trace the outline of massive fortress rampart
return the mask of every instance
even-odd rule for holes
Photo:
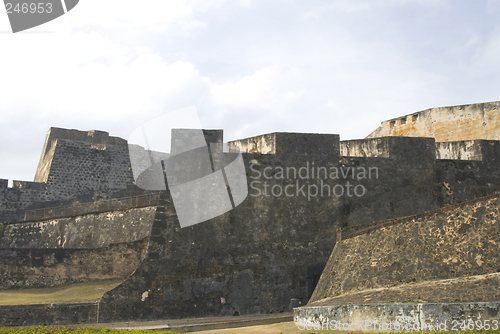
[[[407,283],[419,283],[447,279],[499,273],[500,261],[498,257],[498,246],[500,242],[499,225],[499,194],[454,205],[417,215],[353,227],[348,227],[341,230],[335,247],[311,300],[315,302],[325,298],[341,296],[365,290],[390,287]],[[455,301],[466,302],[487,301],[477,299],[481,293],[469,291],[455,291],[452,287],[448,287],[448,293],[444,295],[431,295],[432,290],[419,296],[416,301],[445,302]],[[482,295],[488,301],[498,301],[499,294]]]
[[[492,322],[497,328],[500,311],[500,265],[498,256],[499,230],[499,195],[495,194],[416,215],[339,229],[337,242],[308,306],[294,309],[294,318],[297,323],[321,325],[328,323],[333,330],[337,324],[364,331],[404,331],[462,330],[468,325],[470,329],[489,329]]]
[[[118,207],[106,203],[110,200],[144,194],[134,183],[126,142],[102,132],[84,132],[51,128],[48,135],[34,182],[15,181],[13,188],[8,188],[5,179],[0,190],[0,218],[7,223],[0,239],[0,256],[9,260],[0,264],[1,288],[54,285],[53,276],[61,282],[84,281],[123,276],[125,282],[104,295],[99,308],[101,321],[283,312],[290,309],[290,300],[297,297],[304,305],[311,296],[336,242],[336,229],[364,225],[379,221],[418,214],[500,192],[500,142],[479,137],[458,141],[437,142],[434,138],[392,136],[340,142],[338,135],[321,134],[275,133],[229,142],[227,156],[237,149],[242,152],[248,183],[249,196],[238,207],[217,217],[182,229],[169,191],[145,194],[160,197],[147,207],[131,201]],[[222,131],[213,130],[205,132],[207,144],[222,142]],[[116,261],[116,255],[133,258],[128,266],[115,265],[108,270],[105,264]],[[78,257],[88,258],[79,269],[73,269]],[[183,140],[183,131],[177,131],[175,140]],[[490,111],[498,110],[498,103],[490,103]],[[472,105],[463,108],[474,110],[483,107]],[[96,204],[79,205],[90,200]],[[23,270],[14,264],[23,262]],[[67,205],[57,210],[49,207]]]

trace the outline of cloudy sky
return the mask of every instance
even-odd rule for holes
[[[52,126],[85,130],[98,129],[126,139],[137,126],[163,113],[191,106],[196,106],[203,128],[224,129],[225,141],[279,131],[341,134],[341,139],[364,138],[384,120],[433,107],[466,104],[500,100],[500,0],[289,0],[82,0],[74,9],[58,19],[22,33],[12,34],[6,12],[0,15],[0,178],[33,180],[47,130]]]

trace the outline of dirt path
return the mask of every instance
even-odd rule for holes
[[[321,334],[340,333],[337,331],[316,331],[300,330],[294,322],[285,322],[281,323],[273,324],[269,325],[253,326],[246,327],[225,329],[214,330],[195,332],[192,333],[201,334],[219,334],[217,333],[226,334]]]

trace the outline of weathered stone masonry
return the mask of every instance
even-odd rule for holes
[[[13,188],[7,188],[7,180],[0,180],[0,222],[10,222],[22,220],[24,216],[25,210],[71,203],[76,200],[84,202],[111,195],[116,192],[130,190],[134,187],[127,142],[121,138],[111,137],[106,132],[69,130],[57,128],[51,128],[48,132],[35,178],[35,182],[19,181],[13,181]],[[125,192],[120,196],[126,196]]]
[[[442,206],[498,191],[499,171],[497,165],[479,161],[436,160],[434,139],[428,138],[383,138],[378,141],[385,143],[384,157],[340,157],[338,137],[314,135],[277,133],[264,136],[267,143],[274,143],[275,147],[265,149],[276,154],[259,154],[251,142],[265,142],[262,137],[245,139],[243,144],[230,142],[244,152],[247,146],[255,153],[243,153],[249,183],[256,174],[249,166],[262,172],[269,166],[275,173],[278,166],[300,168],[309,165],[343,168],[356,167],[379,167],[379,178],[359,180],[368,190],[363,197],[313,197],[310,201],[303,196],[249,196],[239,207],[216,218],[181,230],[171,200],[166,193],[155,218],[146,258],[132,276],[121,285],[106,294],[101,301],[101,317],[106,320],[172,318],[195,316],[282,312],[289,309],[290,298],[300,298],[304,304],[310,295],[308,271],[325,263],[335,243],[335,232],[338,227],[364,224],[383,219],[399,217],[427,211]],[[269,182],[269,188],[276,185],[282,187],[295,184],[297,179],[262,178],[260,182]],[[320,185],[319,179],[298,180],[306,185]],[[333,186],[347,180],[323,180]],[[483,159],[490,161],[497,157],[482,155]],[[496,147],[497,142],[488,142],[484,144]]]
[[[382,122],[380,127],[371,133],[367,138],[394,136],[429,137],[435,138],[437,142],[458,141],[479,139],[490,140],[500,140],[500,101],[466,105],[446,107],[433,108]]]
[[[59,286],[64,284],[115,278],[125,278],[135,270],[144,257],[156,206],[136,208],[93,214],[87,214],[64,218],[52,219],[37,222],[10,224],[6,225],[0,239],[0,289]]]
[[[120,217],[120,211],[109,212],[110,220],[105,219],[106,213],[79,214],[79,216],[8,225],[0,242],[0,251],[8,260],[3,268],[3,288],[49,284],[50,278],[61,274],[61,265],[71,268],[78,258],[98,259],[104,255],[103,263],[120,263],[121,254],[132,257],[135,268],[121,285],[105,294],[100,304],[100,321],[106,321],[283,312],[289,310],[291,297],[307,302],[336,242],[336,229],[342,227],[362,226],[376,221],[418,214],[500,191],[500,144],[494,140],[470,140],[462,142],[436,143],[434,138],[388,137],[341,142],[338,135],[274,133],[230,142],[228,148],[241,150],[246,169],[250,194],[240,206],[218,217],[181,230],[169,192],[162,192],[160,203],[143,212],[138,207],[126,209],[138,213],[135,219]],[[0,215],[13,223],[22,219],[26,209],[91,200],[105,196],[117,197],[140,193],[134,185],[125,141],[100,132],[84,132],[52,128],[48,135],[35,183],[16,182],[13,188],[7,188],[6,182],[0,182]],[[77,268],[77,275],[65,269],[61,282],[92,280],[119,274],[97,270],[99,259]],[[325,189],[347,189],[348,182],[365,190],[362,195],[327,195]],[[312,166],[338,171],[339,178],[312,176]],[[309,170],[309,177],[280,177],[280,169]],[[377,169],[376,177],[351,177],[348,171]],[[222,141],[222,131],[210,130],[207,143]],[[143,218],[136,237],[127,223]],[[25,272],[15,267],[16,258],[29,264]],[[294,197],[275,193],[288,187],[294,191]],[[308,189],[321,189],[326,193],[309,196]],[[65,249],[59,241],[64,239],[75,247]],[[88,232],[83,239],[78,234],[79,228]],[[85,274],[89,268],[98,275]],[[103,243],[99,241],[103,236],[108,240]],[[43,272],[37,278],[34,272]]]
[[[498,226],[500,215],[500,198],[498,194],[481,199],[455,205],[419,215],[379,222],[363,226],[343,229],[318,285],[311,299],[311,303],[326,298],[369,289],[389,287],[413,282],[418,283],[429,281],[494,273],[500,272],[500,262],[498,256],[498,246],[500,242],[500,230]],[[456,291],[449,289],[448,295],[459,293],[460,301],[481,301],[467,291]],[[420,298],[425,299],[427,295],[423,294]]]

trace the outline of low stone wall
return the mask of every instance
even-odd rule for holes
[[[98,303],[84,303],[82,304],[49,304],[27,305],[5,306],[0,306],[0,325],[5,327],[14,326],[51,325],[60,325],[83,324],[98,323],[98,312],[99,308]]]
[[[493,329],[498,329],[500,320],[500,302],[489,302],[487,303],[457,303],[435,304],[355,304],[312,307],[302,307],[294,309],[294,320],[299,330],[338,330],[348,332],[356,331],[371,332],[450,331]]]

